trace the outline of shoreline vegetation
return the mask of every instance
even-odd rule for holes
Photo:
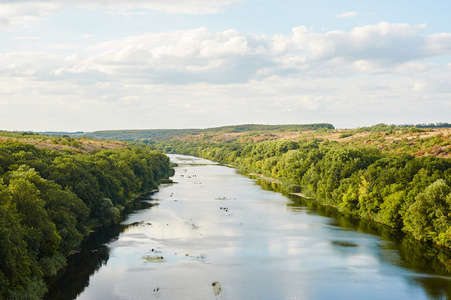
[[[443,274],[451,274],[451,263],[449,252],[451,245],[451,159],[438,157],[432,155],[416,157],[410,154],[385,153],[379,149],[362,145],[336,145],[322,144],[322,141],[293,141],[281,140],[252,143],[202,143],[174,140],[157,142],[156,147],[166,152],[192,155],[237,167],[241,173],[260,178],[271,183],[277,183],[283,193],[298,195],[323,206],[330,207],[340,213],[349,217],[367,221],[384,226],[390,231],[402,233],[407,236],[402,241],[412,244],[417,243],[419,248],[429,247],[427,257],[434,260],[434,269]],[[432,244],[444,250],[431,248]],[[450,141],[450,135],[444,138]]]
[[[247,175],[252,178],[255,177],[263,180],[270,183],[275,183],[282,186],[283,182],[275,178],[263,175],[264,174],[254,173],[244,173]],[[288,192],[288,194],[300,197],[306,199],[315,199],[311,197],[309,197],[303,193],[299,192]],[[233,167],[236,168],[234,166],[230,165],[227,166]]]
[[[340,211],[362,218],[372,220],[390,227],[411,233],[418,240],[431,241],[439,245],[451,247],[451,160],[447,158],[440,158],[433,156],[415,157],[411,155],[386,154],[379,149],[363,146],[337,146],[323,145],[318,142],[270,141],[250,144],[242,143],[223,144],[219,143],[182,143],[173,140],[172,142],[161,142],[160,146],[163,151],[197,156],[215,161],[234,165],[245,173],[258,174],[266,179],[275,178],[280,182],[283,189],[289,193],[300,193],[306,197],[310,197],[323,204],[337,207]]]
[[[388,228],[405,232],[419,241],[451,248],[451,125],[444,122],[427,126],[400,126],[380,124],[370,127],[337,131],[330,123],[300,125],[242,125],[205,129],[116,131],[51,135],[28,132],[0,132],[0,254],[0,299],[41,299],[47,290],[43,279],[53,276],[66,265],[66,258],[75,251],[93,229],[119,223],[125,206],[138,195],[156,189],[160,183],[166,183],[174,171],[165,152],[192,155],[235,167],[244,172],[278,184],[283,191],[335,209],[354,218],[382,224]],[[451,261],[447,255],[437,255],[437,259],[451,272]],[[97,139],[107,136],[110,140]]]
[[[35,135],[0,134],[0,299],[42,299],[47,291],[45,279],[53,276],[66,265],[66,258],[77,251],[83,241],[93,232],[119,223],[127,206],[142,194],[157,189],[159,184],[168,181],[173,174],[173,169],[167,156],[160,151],[150,149],[144,145],[138,146],[115,141],[104,141]],[[92,149],[81,148],[84,142],[90,142]],[[41,141],[39,149],[34,143],[29,143],[30,139]]]
[[[223,132],[183,135],[167,140],[153,140],[149,141],[154,147],[168,153],[177,153],[197,156],[236,167],[247,173],[261,174],[267,178],[276,178],[287,193],[300,193],[307,197],[313,198],[320,203],[336,207],[340,211],[362,219],[368,219],[411,234],[418,240],[429,241],[442,246],[451,247],[451,129],[442,125],[429,128],[407,127],[379,124],[372,127],[349,130],[332,130],[328,128],[318,128],[313,131],[264,131],[236,132],[234,136],[229,132]]]

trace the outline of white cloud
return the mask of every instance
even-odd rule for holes
[[[122,14],[139,14],[143,12],[132,12],[131,10],[138,8],[143,9],[163,11],[170,13],[183,14],[206,14],[217,13],[228,7],[239,4],[243,0],[187,0],[183,1],[169,0],[130,0],[126,1],[120,0],[79,0],[75,1],[69,0],[2,0],[0,3],[0,29],[6,29],[12,26],[27,24],[33,22],[41,21],[50,15],[60,10],[73,7],[80,8],[94,9],[99,8],[115,11]]]
[[[219,84],[242,83],[262,79],[269,76],[296,76],[300,74],[323,77],[340,76],[345,74],[399,72],[403,72],[402,66],[407,66],[411,63],[429,57],[451,53],[451,34],[446,33],[424,37],[419,34],[424,25],[392,24],[382,22],[376,25],[357,27],[348,32],[336,31],[317,33],[303,26],[293,28],[291,36],[277,35],[271,38],[263,36],[241,34],[234,30],[219,32],[210,32],[206,28],[131,36],[106,42],[88,47],[89,55],[82,58],[79,54],[76,60],[50,54],[29,52],[4,54],[0,55],[0,72],[11,74],[45,74],[55,76],[66,76],[88,72],[93,82],[97,81],[95,74],[105,79],[112,80],[117,77],[124,81],[135,80],[147,83],[159,83],[178,84],[192,82],[207,82]],[[46,45],[46,49],[71,49],[77,53],[77,45]],[[8,67],[2,67],[2,60],[4,65],[8,62]]]
[[[308,59],[314,61],[332,60],[339,58],[347,62],[361,60],[375,60],[388,63],[396,63],[421,58],[428,54],[424,48],[426,40],[418,34],[425,25],[413,26],[406,24],[393,24],[382,22],[376,25],[372,25],[357,27],[349,32],[339,31],[331,31],[321,34],[309,31],[302,27],[293,29],[292,41],[294,45],[293,50],[305,49],[309,51]]]
[[[60,66],[64,59],[61,57],[56,55],[40,52],[20,52],[16,53],[0,54],[0,75],[10,77],[19,77],[38,76],[46,77],[53,68]]]
[[[434,55],[438,55],[451,54],[451,33],[439,33],[441,34],[436,34],[426,37],[427,49],[431,56]]]
[[[347,74],[391,72],[403,72],[401,66],[407,66],[412,62],[439,55],[451,54],[451,34],[446,33],[424,37],[419,34],[425,25],[391,24],[383,22],[376,25],[357,27],[348,32],[336,31],[317,33],[303,26],[293,28],[291,36],[277,35],[271,38],[263,36],[241,34],[233,29],[220,32],[210,32],[206,28],[131,36],[94,45],[87,48],[90,54],[83,58],[68,61],[65,57],[33,52],[2,54],[0,58],[0,71],[18,75],[22,72],[30,74],[30,70],[36,70],[36,74],[50,73],[55,76],[66,76],[88,72],[92,77],[95,73],[109,79],[137,80],[147,83],[159,83],[178,84],[190,82],[207,82],[219,84],[242,83],[262,79],[269,76],[295,76],[299,74],[322,77],[339,76]],[[77,52],[77,45],[46,45],[47,48],[70,49]],[[8,68],[1,68],[3,60],[3,65],[8,62]],[[42,60],[43,56],[52,58]],[[30,64],[35,64],[31,69]]]
[[[107,42],[90,47],[90,51],[97,51],[97,54],[90,56],[84,61],[78,62],[78,66],[68,66],[66,72],[70,73],[74,70],[91,70],[110,75],[123,77],[126,73],[128,78],[139,79],[155,83],[207,82],[218,83],[245,82],[254,76],[260,68],[271,65],[271,59],[266,50],[269,46],[269,40],[265,38],[240,34],[234,30],[215,33],[210,32],[204,28],[191,30],[135,36]],[[63,74],[64,66],[58,73]]]
[[[50,14],[55,12],[62,8],[62,5],[56,1],[20,1],[4,1],[0,2],[0,29],[5,29],[14,26],[27,24],[40,21],[44,19]]]
[[[206,127],[230,124],[255,123],[292,123],[331,122],[340,127],[351,127],[364,121],[366,126],[381,122],[392,123],[410,123],[414,117],[415,122],[442,121],[449,115],[451,107],[445,108],[444,104],[449,103],[449,92],[444,94],[429,93],[430,84],[437,82],[445,87],[446,81],[439,78],[450,78],[450,73],[427,72],[396,77],[371,75],[359,76],[311,77],[307,74],[297,74],[291,77],[273,76],[257,81],[235,84],[220,84],[194,83],[177,85],[142,83],[125,79],[117,81],[97,80],[85,85],[75,78],[76,73],[56,81],[51,78],[46,81],[32,76],[24,77],[1,76],[0,85],[0,117],[5,125],[21,123],[22,128],[10,128],[24,130],[48,130],[54,128],[56,123],[61,130],[92,130],[101,129]],[[415,83],[424,83],[423,90],[414,90]],[[432,114],[435,119],[425,119],[425,116]],[[80,77],[85,78],[88,73],[84,71]],[[53,124],[46,122],[53,119]]]
[[[350,12],[345,12],[338,15],[337,14],[337,18],[353,18],[357,16],[358,14],[357,12],[353,11],[348,11]]]
[[[14,117],[23,115],[36,121],[23,120],[23,124],[31,124],[23,130],[37,129],[38,119],[61,117],[61,121],[79,118],[77,123],[86,127],[71,129],[86,130],[116,128],[207,127],[226,124],[257,123],[303,123],[336,120],[336,126],[351,126],[356,119],[367,120],[366,126],[382,122],[399,123],[420,122],[443,121],[447,120],[427,119],[422,115],[434,115],[441,119],[450,113],[448,104],[451,84],[451,67],[424,61],[425,58],[450,54],[450,37],[447,33],[425,36],[421,35],[422,25],[380,23],[375,25],[358,27],[348,32],[336,31],[320,33],[303,26],[294,28],[290,35],[276,35],[272,37],[245,34],[232,30],[212,32],[204,28],[132,36],[93,45],[82,51],[75,49],[72,55],[58,55],[41,52],[0,53],[0,118],[6,125]],[[19,113],[25,105],[30,113]],[[39,111],[39,115],[34,118],[33,111]]]

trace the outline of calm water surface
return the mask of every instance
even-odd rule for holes
[[[315,210],[305,204],[295,203],[280,193],[265,190],[253,180],[236,173],[235,169],[224,167],[203,159],[178,155],[170,155],[171,160],[179,164],[173,180],[178,183],[164,186],[147,201],[152,206],[131,214],[115,234],[115,239],[105,241],[98,246],[85,249],[85,256],[76,257],[73,265],[91,266],[81,275],[75,277],[76,269],[69,270],[70,275],[59,284],[59,296],[52,296],[63,298],[61,290],[84,277],[85,283],[75,283],[80,285],[76,298],[81,300],[90,299],[445,299],[451,288],[451,277],[429,270],[435,261],[424,260],[421,249],[412,249],[406,244],[363,231],[357,225],[334,218],[322,216]]]

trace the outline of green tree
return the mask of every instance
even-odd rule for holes
[[[415,202],[409,207],[405,222],[406,229],[412,232],[415,238],[422,240],[434,240],[445,245],[451,246],[451,203],[450,188],[443,179],[439,179],[430,185],[421,193],[415,198]]]
[[[27,250],[27,245],[24,239],[25,230],[20,223],[20,217],[13,202],[11,194],[1,178],[0,181],[0,268],[0,299],[8,299],[11,290],[17,290],[23,288],[29,282],[29,278],[35,268]]]
[[[28,249],[38,258],[53,255],[57,253],[61,239],[56,230],[55,224],[50,219],[45,208],[45,202],[41,196],[41,192],[32,181],[44,181],[34,169],[30,169],[28,166],[22,165],[17,170],[12,172],[9,178],[9,189],[13,200],[21,217],[21,222],[25,229],[25,239]]]

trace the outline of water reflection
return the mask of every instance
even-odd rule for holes
[[[420,242],[407,235],[402,232],[377,223],[358,219],[342,213],[333,207],[319,204],[313,200],[285,193],[285,196],[289,198],[292,202],[287,203],[288,212],[299,213],[316,214],[321,216],[330,218],[328,223],[331,228],[339,231],[348,230],[378,236],[384,242],[377,246],[384,250],[380,252],[380,258],[392,264],[421,273],[431,274],[429,275],[407,277],[407,282],[414,286],[421,285],[427,294],[431,299],[451,299],[451,282],[449,276],[451,273],[451,249],[437,246],[429,243]],[[349,252],[346,248],[360,247],[360,245],[344,240],[334,240],[331,244],[336,252]],[[265,190],[284,193],[279,184],[274,182],[266,181],[255,176],[251,176]],[[444,277],[436,276],[443,275]]]
[[[311,200],[296,196],[286,195],[293,201],[287,204],[290,211],[296,212],[299,210],[304,211],[307,206],[310,213],[314,213],[322,216],[331,218],[328,223],[331,227],[341,231],[346,230],[354,231],[374,235],[380,237],[383,242],[379,246],[382,250],[380,254],[381,259],[387,261],[392,264],[421,273],[425,273],[425,275],[407,277],[407,282],[413,286],[421,285],[427,294],[432,299],[451,299],[451,283],[449,275],[451,274],[451,249],[437,246],[433,244],[420,242],[407,235],[402,232],[377,223],[358,219],[341,213],[335,208],[328,206],[321,205]],[[332,245],[342,247],[359,247],[360,245],[346,241],[332,241]],[[281,189],[274,183],[269,184],[264,184],[265,189],[279,191]]]
[[[417,242],[399,232],[374,223],[355,219],[338,211],[334,207],[318,205],[315,201],[295,196],[272,193],[281,190],[278,184],[257,180],[261,187],[256,186],[254,181],[236,174],[234,170],[194,158],[177,156],[179,165],[173,179],[180,183],[164,187],[150,199],[138,202],[137,207],[146,209],[133,212],[124,224],[92,238],[80,254],[74,255],[67,272],[54,282],[48,299],[150,299],[191,299],[258,299],[342,299],[401,299],[451,298],[450,281],[449,250]]]
[[[88,240],[82,244],[80,251],[72,255],[68,258],[67,267],[59,272],[57,276],[51,278],[47,278],[47,283],[50,291],[46,294],[44,299],[49,300],[76,299],[82,293],[85,288],[89,286],[90,278],[96,271],[106,264],[110,257],[110,249],[106,244],[117,239],[121,232],[125,232],[130,228],[141,225],[141,221],[126,225],[114,225],[91,234]],[[129,204],[126,208],[126,214],[131,214],[134,212],[149,208],[153,205],[149,202],[151,193],[139,197],[137,201]]]
[[[107,263],[110,255],[110,249],[101,242],[107,243],[109,241],[120,233],[120,229],[117,226],[107,233],[104,232],[92,235],[89,241],[85,244],[80,252],[72,255],[69,259],[66,269],[60,272],[57,277],[54,277],[48,280],[49,292],[44,299],[52,300],[65,299],[75,299],[89,284],[90,277],[101,267]]]

